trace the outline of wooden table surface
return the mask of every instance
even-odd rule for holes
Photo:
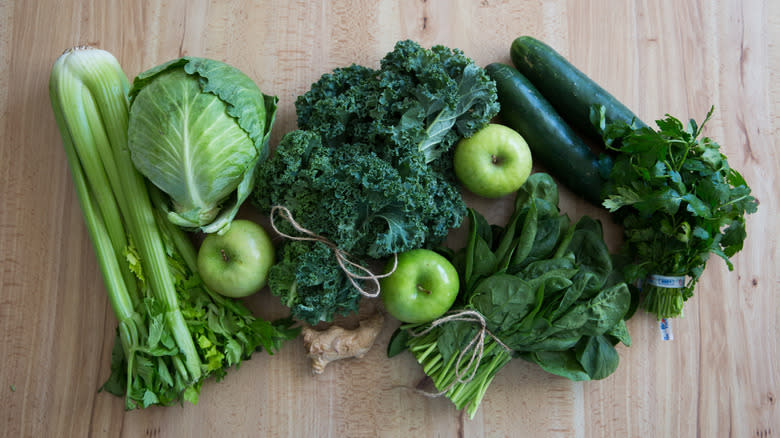
[[[10,437],[155,436],[426,437],[430,436],[643,437],[780,437],[780,371],[777,188],[780,166],[775,141],[780,125],[780,2],[771,0],[719,1],[373,1],[294,2],[288,1],[60,1],[0,0],[0,325],[0,433]],[[712,104],[717,110],[705,133],[719,141],[732,166],[744,173],[761,205],[758,213],[748,218],[748,240],[731,273],[719,258],[713,257],[683,318],[673,321],[673,341],[663,341],[656,320],[641,313],[628,322],[634,346],[620,348],[621,364],[614,374],[603,381],[576,383],[544,373],[537,366],[516,359],[498,374],[473,421],[457,412],[446,398],[429,399],[397,387],[415,385],[423,373],[409,354],[387,360],[384,349],[397,322],[387,322],[374,348],[363,359],[331,364],[323,375],[313,376],[300,339],[289,342],[273,358],[260,352],[221,382],[205,383],[199,404],[125,412],[122,399],[96,391],[107,378],[115,324],[80,211],[48,99],[47,82],[52,62],[67,47],[86,43],[113,52],[131,78],[143,70],[185,54],[223,59],[248,73],[266,93],[278,95],[281,101],[271,144],[295,126],[294,99],[323,73],[352,63],[374,66],[397,40],[410,38],[426,46],[441,44],[461,48],[481,66],[496,61],[508,62],[510,41],[525,33],[549,42],[646,120],[672,115],[701,120]],[[588,213],[605,221],[608,243],[615,248],[620,234],[604,214],[562,189],[561,208],[573,217]],[[270,318],[286,314],[276,299],[264,291],[246,301],[259,316]],[[506,206],[468,198],[468,202],[498,221],[506,211]],[[241,215],[256,215],[248,206]]]

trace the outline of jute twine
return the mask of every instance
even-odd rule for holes
[[[484,343],[486,336],[490,336],[502,347],[510,353],[513,351],[487,328],[487,324],[484,317],[479,311],[466,309],[462,310],[449,312],[444,316],[431,322],[430,326],[420,332],[409,331],[409,334],[414,337],[424,336],[435,328],[448,322],[457,321],[476,323],[480,325],[480,328],[476,334],[461,351],[455,363],[455,379],[443,389],[438,392],[430,392],[418,389],[415,391],[428,397],[434,398],[444,395],[457,383],[465,384],[474,379],[480,363],[484,354]],[[468,356],[468,362],[463,368],[463,359]],[[473,367],[473,371],[469,372],[467,371]]]
[[[349,259],[349,254],[342,250],[334,243],[323,236],[317,234],[301,226],[293,217],[289,209],[283,206],[276,205],[272,207],[270,214],[270,219],[271,225],[275,232],[282,236],[292,240],[321,242],[332,250],[341,268],[347,276],[352,285],[364,296],[374,298],[379,296],[381,287],[380,284],[380,279],[387,277],[393,273],[397,268],[398,258],[397,254],[394,254],[394,263],[392,268],[388,273],[382,274],[375,274],[367,268]],[[305,236],[295,236],[284,233],[279,230],[275,224],[274,219],[276,214],[280,215],[298,232]],[[373,283],[375,291],[371,292],[362,287],[357,281],[368,281]],[[366,274],[366,275],[357,274],[352,270],[355,269]]]

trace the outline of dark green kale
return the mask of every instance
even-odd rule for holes
[[[534,173],[517,193],[514,212],[505,227],[491,225],[475,210],[469,209],[469,231],[466,246],[449,256],[459,273],[462,286],[457,302],[449,314],[476,312],[484,318],[487,334],[472,344],[481,327],[475,320],[403,325],[393,338],[387,352],[393,356],[407,347],[420,363],[439,391],[443,391],[459,410],[468,406],[468,414],[473,417],[488,386],[499,370],[513,358],[522,358],[537,364],[548,372],[574,380],[604,379],[616,370],[620,358],[614,346],[621,342],[630,346],[631,340],[625,323],[631,304],[631,295],[604,242],[600,223],[586,216],[574,223],[559,211],[557,186],[548,174]],[[465,366],[474,351],[482,355],[470,365]],[[469,356],[458,365],[458,358],[465,350]]]
[[[720,146],[708,137],[701,137],[702,129],[713,113],[711,108],[701,126],[692,119],[686,127],[676,118],[669,116],[657,122],[658,130],[646,127],[636,129],[624,123],[604,125],[604,138],[608,148],[615,152],[615,162],[605,189],[603,204],[624,227],[624,251],[633,263],[626,269],[627,280],[641,283],[642,306],[660,319],[680,316],[686,300],[693,296],[694,287],[704,270],[711,253],[724,259],[730,271],[733,267],[729,258],[741,250],[746,236],[745,215],[756,212],[758,204],[744,178],[728,164],[727,158],[719,150]],[[683,287],[666,287],[654,283],[654,276],[678,277],[684,281]]]
[[[282,298],[282,302],[291,309],[291,313],[297,318],[315,324],[320,321],[330,321],[337,315],[357,311],[361,294],[355,294],[355,289],[343,273],[330,248],[319,242],[293,241],[282,245],[277,263],[269,272],[268,284],[271,291]]]
[[[261,165],[254,194],[254,203],[267,213],[276,205],[287,207],[300,226],[330,241],[352,258],[363,260],[381,259],[393,254],[440,243],[452,229],[460,225],[467,212],[452,169],[453,146],[462,138],[470,136],[488,123],[498,110],[495,84],[484,72],[460,51],[441,46],[425,49],[411,41],[401,41],[381,62],[378,70],[356,65],[337,69],[321,77],[296,103],[299,129],[284,136],[271,159]],[[270,283],[270,289],[292,308],[292,315],[313,324],[357,309],[360,297],[359,290],[339,287],[348,284],[347,275],[330,269],[336,263],[332,252],[318,251],[319,260],[308,254],[306,264],[297,256],[283,259],[282,266],[272,268],[271,276],[290,278],[294,268],[297,282],[275,281]],[[300,292],[303,267],[309,268],[306,294]],[[284,233],[295,235],[297,231],[280,219],[277,224]],[[333,295],[304,302],[304,296],[315,293]],[[313,247],[313,242],[297,242],[297,246]],[[299,253],[282,248],[281,254]]]
[[[461,138],[471,136],[497,114],[498,108],[495,84],[479,66],[457,49],[452,50],[443,46],[435,46],[428,50],[409,40],[397,43],[393,51],[385,56],[378,71],[355,65],[326,74],[296,101],[299,128],[318,132],[327,146],[337,148],[346,143],[358,142],[388,161],[406,161],[413,157],[427,163],[436,163],[436,170],[451,171],[452,165],[449,159],[437,160],[451,152],[452,147]]]

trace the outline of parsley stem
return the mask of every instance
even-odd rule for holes
[[[744,200],[748,198],[752,198],[752,196],[747,194],[734,199],[733,199],[728,202],[722,204],[717,208],[719,209],[736,203]]]
[[[655,314],[658,319],[678,317],[681,313],[685,301],[682,293],[683,289],[675,288],[663,288],[655,286],[646,286],[644,290],[646,294],[643,305],[648,312]]]

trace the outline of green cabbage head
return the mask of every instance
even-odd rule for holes
[[[163,208],[169,220],[176,225],[209,233],[225,231],[252,190],[258,165],[268,157],[268,140],[275,117],[277,97],[264,95],[253,80],[234,67],[222,62],[205,58],[183,57],[158,66],[140,74],[134,80],[129,95],[131,104],[128,131],[128,145],[134,165],[144,176],[169,197],[169,202]]]

